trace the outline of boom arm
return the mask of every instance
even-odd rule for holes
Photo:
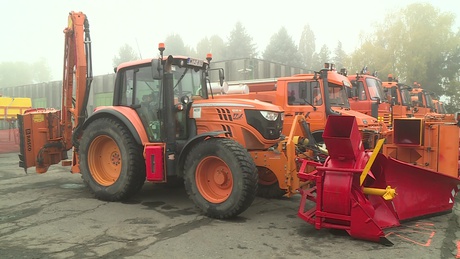
[[[60,111],[52,109],[40,108],[26,111],[23,115],[18,115],[18,125],[20,129],[20,166],[26,170],[30,167],[35,166],[38,173],[42,173],[46,172],[49,166],[58,163],[62,161],[62,165],[71,165],[69,160],[67,160],[67,151],[74,147],[73,154],[72,167],[71,171],[75,173],[79,172],[78,151],[80,132],[87,115],[86,109],[92,80],[91,61],[91,51],[88,20],[84,14],[80,12],[71,12],[68,17],[68,25],[64,30],[65,38],[62,95],[62,106]],[[75,99],[73,96],[75,90]]]
[[[91,44],[88,19],[82,12],[69,12],[68,25],[64,30],[65,38],[63,79],[61,123],[63,131],[63,141],[65,146],[65,150],[68,150],[74,146],[78,149],[78,137],[81,127],[87,116],[87,106],[92,78]],[[75,90],[76,96],[74,101],[73,97],[73,85],[75,79]]]

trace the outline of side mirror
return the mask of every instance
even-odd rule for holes
[[[162,70],[161,60],[159,59],[152,59],[151,63],[152,75],[153,79],[156,80],[162,80],[163,68]]]
[[[223,69],[219,69],[219,78],[220,86],[223,86],[224,78],[224,73]]]

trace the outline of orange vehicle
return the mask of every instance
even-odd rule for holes
[[[433,104],[432,98],[430,93],[420,87],[420,83],[414,82],[414,86],[410,92],[411,96],[412,103],[414,108],[413,113],[414,111],[414,116],[420,118],[425,117],[426,114],[433,113],[435,112],[435,108]]]
[[[189,196],[205,215],[216,218],[228,218],[240,214],[253,202],[259,182],[262,191],[283,190],[283,194],[295,194],[300,185],[297,175],[296,161],[293,157],[298,151],[299,146],[307,146],[306,142],[292,134],[279,145],[283,122],[283,110],[278,106],[261,101],[231,98],[211,99],[207,91],[201,90],[208,88],[211,56],[204,60],[180,56],[163,57],[164,45],[159,46],[160,55],[159,59],[147,59],[120,64],[117,68],[114,89],[113,105],[97,107],[91,116],[87,115],[87,104],[92,79],[91,46],[88,21],[83,13],[70,12],[69,24],[65,31],[65,47],[62,110],[46,109],[31,109],[19,117],[20,135],[20,166],[26,169],[35,166],[37,173],[44,173],[53,164],[71,165],[71,173],[81,173],[84,181],[97,198],[110,201],[124,200],[137,192],[145,182],[166,183],[178,178],[183,179]],[[301,118],[297,118],[298,123],[293,127],[292,132],[301,132],[303,123]],[[223,70],[218,68],[220,83],[223,83]],[[72,160],[67,160],[67,151],[73,149]],[[266,170],[257,174],[257,168]]]
[[[348,79],[351,81],[352,87],[349,92],[349,100],[351,109],[371,116],[386,124],[387,127],[391,127],[392,120],[391,115],[391,108],[383,89],[381,80],[374,75],[369,75],[364,69],[360,74],[352,75],[348,75]]]
[[[407,85],[397,82],[399,81],[390,74],[387,81],[382,82],[382,86],[387,97],[386,97],[389,102],[391,106],[391,115],[392,119],[397,118],[404,118],[413,117],[412,107],[410,92],[412,88]]]
[[[352,86],[347,77],[335,71],[334,66],[330,64],[325,64],[325,68],[320,71],[313,74],[301,74],[288,77],[283,77],[261,81],[251,81],[239,82],[235,85],[243,84],[247,85],[249,89],[249,94],[239,94],[240,98],[256,99],[275,104],[281,106],[285,112],[284,128],[283,133],[288,134],[292,124],[295,123],[293,119],[295,115],[301,115],[305,116],[310,126],[311,131],[314,138],[318,143],[323,143],[322,135],[329,115],[348,115],[357,117],[358,126],[363,138],[363,143],[366,148],[370,148],[374,147],[376,141],[387,129],[383,123],[379,123],[377,119],[365,114],[350,109],[350,106],[345,88]],[[220,97],[227,98],[229,95],[222,95]],[[230,87],[235,83],[229,83]]]
[[[454,114],[449,114],[445,108],[444,103],[438,100],[433,98],[432,100],[436,115],[437,113],[439,118],[440,116],[444,121],[449,122],[456,123],[455,117]]]

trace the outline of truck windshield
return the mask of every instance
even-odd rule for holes
[[[189,96],[187,97],[198,96],[205,98],[205,92],[201,91],[202,87],[203,79],[203,74],[201,69],[190,68],[184,67],[172,66],[174,86],[174,92],[176,97]]]
[[[406,88],[400,88],[401,97],[402,105],[406,106],[410,106],[411,102],[411,96],[409,90]]]
[[[445,108],[443,103],[439,103],[439,110],[441,110],[437,113],[446,114],[447,114],[447,112]]]
[[[426,106],[429,108],[434,108],[433,101],[433,100],[430,94],[429,94],[425,92],[424,94],[425,96],[426,102]]]
[[[385,97],[384,99],[384,94],[380,80],[378,80],[374,78],[366,78],[366,83],[368,87],[369,92],[371,100],[376,100],[380,99],[383,103],[386,99]]]
[[[341,85],[334,84],[329,82],[328,86],[329,90],[329,97],[331,106],[336,107],[342,107],[349,108],[350,106],[348,100],[347,94],[345,88]]]

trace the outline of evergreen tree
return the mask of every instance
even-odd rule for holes
[[[342,46],[342,44],[339,40],[336,49],[335,47],[333,61],[338,71],[342,68],[346,68],[346,64],[345,64],[347,59],[347,55],[343,49]]]
[[[263,54],[263,59],[280,63],[296,67],[303,67],[302,58],[292,38],[288,33],[285,27],[282,27],[279,31],[272,36],[270,41]]]
[[[117,67],[120,63],[137,60],[139,59],[139,57],[132,47],[128,44],[124,44],[124,45],[120,47],[118,55],[114,56],[112,60],[112,63],[113,67]]]
[[[164,54],[167,55],[180,55],[187,56],[193,54],[191,48],[185,45],[180,35],[176,34],[172,34],[168,36],[167,36],[164,42],[165,44],[165,49],[166,47]]]
[[[316,39],[314,33],[311,29],[309,25],[305,25],[299,42],[299,52],[302,58],[302,61],[307,69],[314,70],[314,66],[315,62],[314,59],[315,49],[316,51],[315,41]]]
[[[256,52],[252,37],[247,33],[244,27],[241,22],[237,22],[234,29],[231,32],[227,44],[225,59],[230,59],[247,58],[256,56]]]

